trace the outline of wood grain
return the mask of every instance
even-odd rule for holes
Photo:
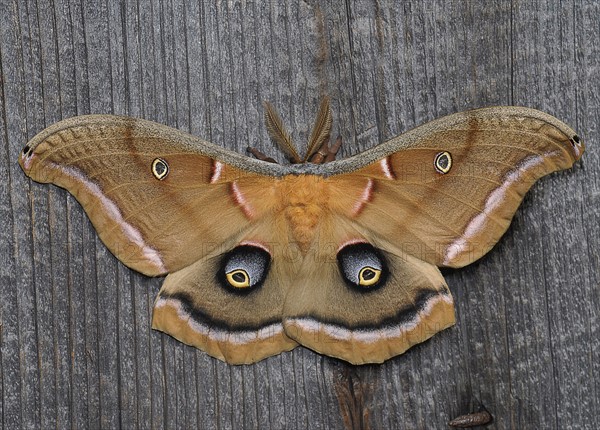
[[[484,405],[495,419],[488,428],[597,428],[600,417],[600,155],[597,148],[600,114],[600,3],[590,0],[450,2],[446,1],[374,2],[355,0],[323,2],[173,1],[125,2],[0,0],[0,328],[0,414],[2,428],[378,428],[444,428],[449,420]],[[77,202],[63,190],[28,181],[16,161],[22,146],[41,129],[61,119],[78,114],[109,113],[137,116],[165,123],[242,153],[249,144],[282,161],[263,125],[262,100],[272,101],[298,144],[305,144],[322,94],[330,95],[334,117],[333,136],[344,135],[343,157],[355,153],[421,123],[458,110],[498,104],[525,105],[547,111],[573,126],[586,140],[588,150],[574,170],[545,178],[530,191],[507,234],[486,258],[464,269],[445,273],[457,305],[457,325],[383,365],[354,367],[301,348],[250,366],[229,366],[149,329],[152,303],[162,280],[143,277],[120,264],[100,242]]]

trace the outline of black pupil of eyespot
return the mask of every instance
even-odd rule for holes
[[[578,135],[574,135],[572,139],[573,142],[577,144],[580,142],[580,139]]]
[[[240,283],[245,282],[246,278],[244,274],[240,272],[239,272],[232,274],[232,278],[237,282]]]
[[[367,269],[363,271],[363,275],[362,276],[364,280],[370,280],[374,278],[376,274],[373,270],[369,269]]]
[[[163,162],[158,162],[155,167],[156,172],[158,175],[162,175],[165,172],[166,168]]]
[[[438,166],[445,169],[448,165],[448,158],[446,154],[444,154],[440,156],[438,160]]]

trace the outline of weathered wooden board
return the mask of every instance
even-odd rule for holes
[[[450,419],[484,405],[495,418],[490,428],[598,428],[600,421],[600,152],[598,145],[600,110],[600,5],[596,0],[373,1],[286,2],[141,0],[137,1],[0,0],[0,335],[0,416],[4,428],[344,428],[444,428]],[[588,142],[585,157],[573,170],[543,179],[528,195],[509,232],[490,254],[468,268],[445,273],[457,304],[458,325],[382,365],[354,367],[301,348],[250,366],[229,366],[150,329],[152,302],[161,282],[132,272],[117,261],[100,242],[76,200],[61,189],[29,182],[16,163],[23,144],[46,126],[68,116],[91,113],[117,113],[148,118],[186,130],[222,146],[243,152],[248,143],[274,155],[263,124],[261,101],[273,101],[298,141],[306,140],[321,95],[331,95],[335,121],[334,132],[345,136],[344,155],[350,155],[430,119],[459,110],[497,104],[526,105],[548,111],[572,125]]]

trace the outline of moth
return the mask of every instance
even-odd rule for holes
[[[152,326],[219,359],[235,364],[255,362],[301,345],[355,364],[384,362],[456,323],[452,296],[438,267],[463,267],[487,253],[505,232],[525,193],[539,177],[570,167],[583,155],[584,143],[570,127],[546,113],[522,107],[492,107],[453,114],[422,125],[348,159],[331,161],[336,149],[328,146],[331,124],[331,111],[327,99],[323,102],[304,158],[299,155],[278,116],[267,105],[267,127],[294,163],[283,165],[249,157],[223,149],[181,131],[146,120],[110,115],[77,116],[57,123],[37,134],[24,148],[18,161],[26,174],[35,181],[54,184],[71,192],[81,204],[105,245],[123,264],[148,276],[167,275],[154,304]]]

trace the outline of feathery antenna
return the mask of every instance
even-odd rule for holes
[[[313,130],[309,140],[306,154],[302,162],[306,162],[318,151],[319,151],[324,144],[329,141],[332,125],[332,115],[329,101],[329,97],[325,96],[321,102]]]
[[[280,147],[292,163],[300,163],[302,160],[292,142],[291,136],[290,135],[285,128],[281,119],[274,109],[271,104],[265,101],[264,103],[265,113],[265,119],[267,130],[270,136]]]

